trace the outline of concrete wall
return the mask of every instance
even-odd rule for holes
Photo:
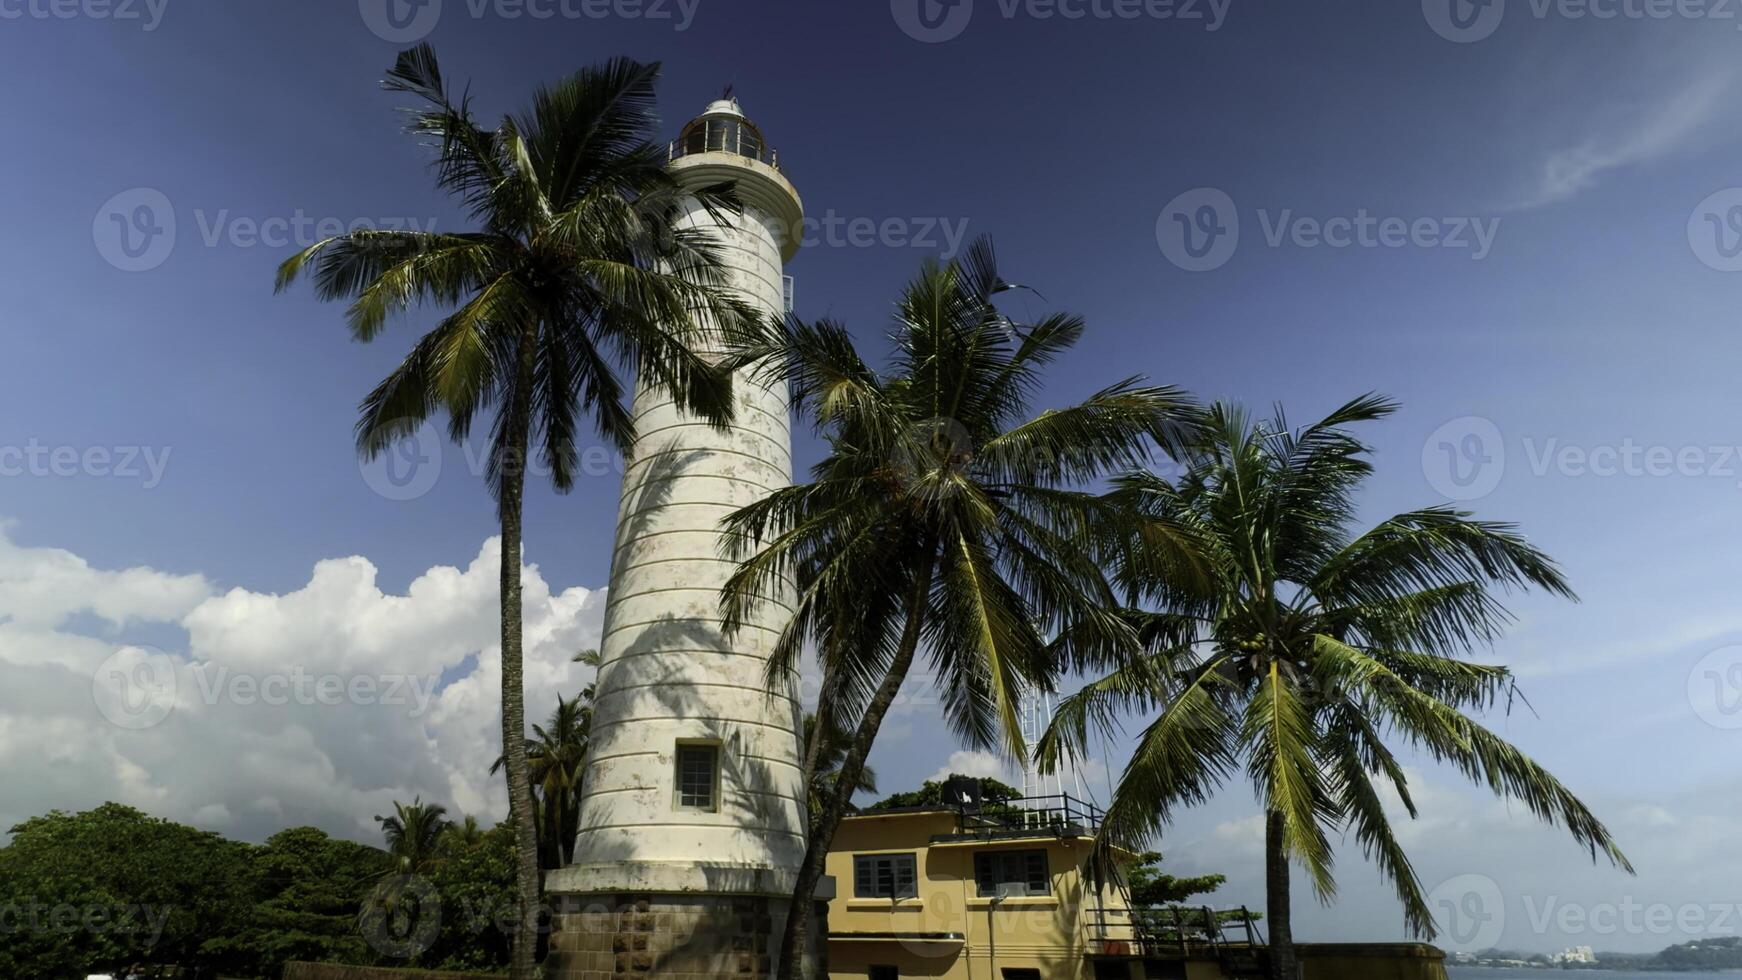
[[[1447,980],[1443,951],[1431,946],[1414,943],[1391,944],[1309,944],[1298,946],[1305,980]]]

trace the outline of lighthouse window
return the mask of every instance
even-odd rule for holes
[[[896,899],[917,897],[916,874],[916,858],[914,854],[878,854],[874,855],[857,855],[854,859],[854,897]]]
[[[711,811],[717,809],[718,747],[710,744],[680,744],[677,749],[677,803],[679,808]]]

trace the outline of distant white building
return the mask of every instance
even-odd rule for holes
[[[1552,955],[1551,962],[1558,964],[1595,964],[1597,960],[1590,946],[1569,947],[1564,952]]]

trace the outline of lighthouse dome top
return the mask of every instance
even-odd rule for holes
[[[742,119],[744,115],[741,106],[736,98],[727,97],[715,100],[708,105],[703,115],[726,115],[735,116]]]
[[[671,146],[671,159],[700,153],[721,152],[748,158],[778,169],[778,155],[767,143],[760,130],[745,115],[737,99],[728,95],[709,104],[703,113],[686,124],[680,136]]]

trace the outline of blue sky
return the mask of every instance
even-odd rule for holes
[[[354,404],[400,355],[415,323],[363,347],[304,289],[273,297],[272,270],[322,219],[461,227],[377,83],[403,38],[428,31],[451,78],[468,79],[484,116],[510,109],[537,83],[618,53],[666,63],[661,102],[669,134],[731,82],[822,227],[794,264],[801,315],[839,317],[876,350],[897,288],[922,260],[971,235],[994,235],[1007,276],[1038,288],[1028,307],[1083,313],[1091,330],[1044,397],[1061,404],[1131,373],[1307,418],[1370,388],[1401,398],[1405,410],[1368,433],[1379,452],[1370,516],[1457,497],[1483,517],[1514,520],[1564,565],[1584,603],[1517,598],[1518,627],[1492,654],[1523,673],[1533,707],[1494,722],[1599,806],[1642,869],[1637,880],[1591,868],[1575,848],[1422,764],[1421,779],[1441,806],[1414,846],[1424,880],[1497,904],[1510,945],[1647,949],[1741,926],[1713,924],[1742,870],[1733,850],[1742,624],[1735,602],[1742,493],[1734,318],[1742,224],[1736,117],[1741,22],[1732,7],[1498,0],[1484,8],[1369,2],[1329,4],[987,0],[888,4],[447,0],[387,18],[385,2],[48,4],[0,0],[0,68],[8,82],[1,295],[8,355],[0,359],[0,520],[0,781],[28,788],[0,804],[0,819],[115,798],[252,838],[295,819],[362,836],[387,799],[421,794],[489,811],[491,785],[456,775],[457,742],[487,735],[491,508],[464,450],[445,449],[426,493],[400,501],[352,457]],[[319,712],[188,713],[141,732],[91,729],[90,666],[128,644],[207,664],[314,664],[347,677],[368,663],[440,675],[441,703],[416,718],[449,741]],[[594,636],[619,483],[614,465],[601,461],[567,498],[536,489],[528,502],[528,554],[548,588],[542,698],[579,686],[560,654]],[[1259,903],[1249,794],[1239,785],[1171,831],[1163,846],[1183,870],[1229,870],[1231,899]],[[914,704],[896,719],[876,760],[886,788],[902,788],[946,767],[951,747],[932,710]],[[1354,851],[1336,909],[1306,912],[1309,933],[1329,938],[1392,936],[1401,920]],[[1634,901],[1706,909],[1702,930],[1592,932],[1541,913],[1550,902],[1592,910]],[[213,760],[240,725],[255,725],[243,773]],[[452,613],[442,630],[413,612]]]

